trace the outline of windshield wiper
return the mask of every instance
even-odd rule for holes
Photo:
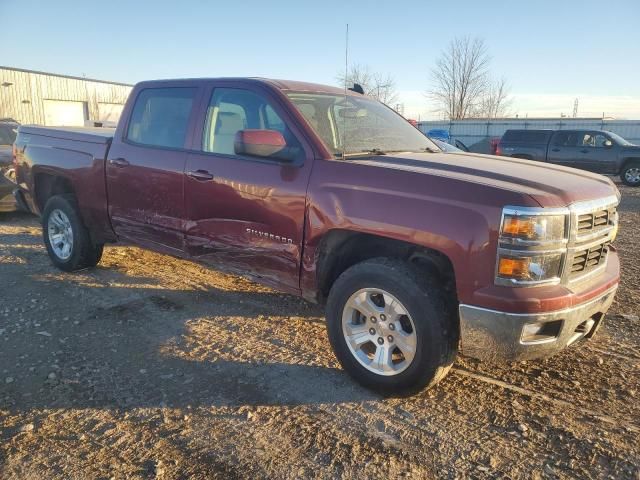
[[[371,149],[365,149],[359,152],[347,153],[344,154],[344,157],[360,156],[367,155],[386,155],[386,151],[377,148],[373,148]]]

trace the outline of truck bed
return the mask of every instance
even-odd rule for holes
[[[24,125],[19,127],[22,133],[38,135],[53,138],[100,144],[107,144],[112,140],[115,132],[114,128],[90,127],[50,127],[31,125]]]
[[[78,201],[83,207],[81,215],[85,224],[92,233],[95,241],[102,243],[109,240],[113,234],[108,217],[108,205],[105,181],[107,155],[116,129],[88,127],[48,127],[29,125],[19,126],[19,132],[17,142],[19,167],[17,180],[25,196],[29,209],[38,214],[42,213],[45,205],[43,198],[47,198],[51,191],[72,191]],[[40,190],[36,191],[35,186],[37,182],[40,186]]]

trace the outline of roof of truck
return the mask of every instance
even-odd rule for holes
[[[269,83],[282,90],[303,91],[338,94],[344,94],[344,88],[308,82],[289,80],[276,79],[258,78],[254,79]],[[347,93],[355,93],[350,91]]]
[[[346,94],[344,88],[314,83],[291,80],[273,79],[258,77],[206,77],[202,78],[165,79],[143,81],[139,83],[140,85],[158,83],[173,83],[177,84],[198,81],[251,81],[259,83],[268,84],[280,90],[306,92],[325,93],[342,95]],[[360,96],[360,94],[347,89],[347,94]]]

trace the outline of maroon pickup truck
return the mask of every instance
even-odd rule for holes
[[[97,265],[105,243],[121,241],[234,271],[283,291],[325,304],[329,340],[344,369],[366,386],[387,392],[414,390],[433,385],[446,374],[458,353],[489,360],[524,360],[549,355],[595,333],[613,300],[619,279],[619,258],[612,244],[617,231],[619,192],[609,179],[592,173],[530,161],[464,153],[445,153],[394,111],[359,93],[319,85],[289,81],[239,78],[148,81],[135,86],[116,130],[20,126],[15,151],[19,203],[42,216],[44,242],[54,265],[68,272]]]

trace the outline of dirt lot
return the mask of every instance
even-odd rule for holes
[[[357,386],[340,369],[328,346],[321,308],[195,264],[129,247],[108,247],[99,268],[78,274],[64,274],[51,267],[42,244],[37,219],[19,213],[0,217],[0,478],[373,478],[469,478],[640,478],[640,261],[640,191],[622,187],[621,228],[618,245],[624,264],[622,284],[606,324],[595,340],[544,361],[490,367],[461,357],[450,375],[435,389],[410,398],[384,399]]]

